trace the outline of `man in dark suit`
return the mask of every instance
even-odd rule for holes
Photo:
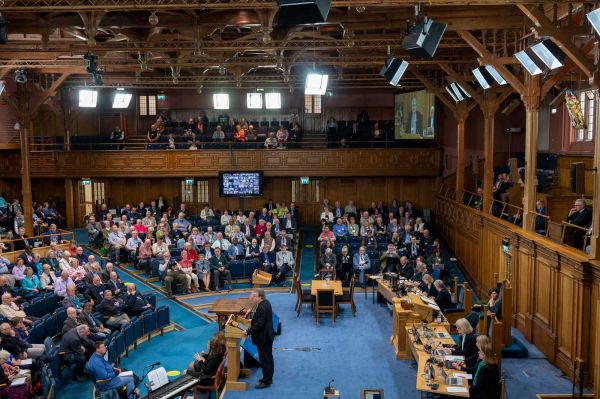
[[[538,200],[536,203],[536,212],[537,214],[535,218],[535,232],[542,235],[546,235],[547,223],[547,217],[546,219],[547,212],[544,201]]]
[[[411,260],[415,260],[418,256],[422,255],[422,251],[420,246],[417,240],[416,236],[413,235],[411,238],[411,242],[410,243],[406,245],[405,250],[407,255]]]
[[[135,316],[140,316],[143,312],[147,310],[152,309],[152,306],[141,293],[136,290],[135,284],[127,284],[127,293],[124,299],[125,309],[130,317]]]
[[[592,218],[592,213],[586,206],[584,199],[576,199],[574,205],[574,207],[570,210],[567,218],[567,222],[581,227],[588,228]],[[570,244],[582,250],[586,233],[583,229],[576,229],[573,234],[573,242]]]
[[[85,292],[85,296],[88,300],[92,300],[96,305],[102,302],[104,290],[106,289],[99,276],[95,276],[92,281],[92,284],[88,285]]]
[[[423,129],[423,117],[421,113],[417,109],[417,103],[416,98],[413,98],[411,102],[411,110],[406,117],[405,132],[409,134],[415,134],[422,135]]]
[[[274,371],[274,363],[272,351],[272,347],[275,335],[272,319],[272,310],[270,302],[266,299],[266,295],[264,289],[254,289],[251,293],[249,298],[256,303],[256,309],[251,321],[251,327],[246,331],[248,335],[252,337],[252,342],[257,347],[262,370],[263,372],[263,377],[256,386],[257,389],[261,389],[266,388],[271,385]],[[245,314],[248,316],[249,312]]]

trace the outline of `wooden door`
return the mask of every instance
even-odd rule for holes
[[[304,225],[315,225],[319,224],[320,212],[319,206],[321,201],[321,183],[320,179],[311,179],[308,184],[301,184],[299,179],[291,179],[292,189],[292,200],[298,206],[300,218],[300,223]]]

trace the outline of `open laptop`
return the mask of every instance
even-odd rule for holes
[[[442,367],[441,370],[441,374],[447,386],[462,386],[463,384],[463,379],[461,378],[453,377],[449,377],[444,367]]]

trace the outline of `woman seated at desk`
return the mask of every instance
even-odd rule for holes
[[[478,365],[482,361],[479,357],[479,349],[486,345],[491,345],[491,339],[486,335],[478,335],[475,342],[476,347],[476,351],[473,359],[471,359],[471,365],[467,366],[466,358],[465,361],[452,362],[452,368],[465,372],[469,374],[474,374],[476,370]]]
[[[434,285],[434,281],[431,275],[427,274],[423,274],[422,280],[419,286],[419,289],[425,294],[429,297],[436,297],[438,292]]]
[[[479,361],[474,369],[472,385],[469,389],[469,396],[473,399],[499,399],[501,394],[500,391],[500,374],[498,365],[492,347],[491,342],[480,345],[478,355]]]
[[[435,296],[435,300],[439,308],[444,312],[448,309],[454,308],[453,306],[450,294],[446,288],[442,280],[435,280],[434,286],[437,291]]]
[[[448,355],[464,356],[465,360],[465,367],[473,367],[477,360],[478,348],[476,344],[477,336],[473,331],[471,324],[464,318],[456,320],[455,326],[459,334],[458,345],[454,348],[445,348],[444,350]]]

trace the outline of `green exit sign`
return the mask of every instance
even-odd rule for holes
[[[93,182],[89,179],[83,179],[82,182],[83,185],[91,185],[92,183]]]
[[[310,181],[309,177],[300,177],[300,184],[304,185],[308,185]]]
[[[185,184],[189,185],[193,185],[194,181],[194,179],[192,178],[187,179],[185,180]]]

